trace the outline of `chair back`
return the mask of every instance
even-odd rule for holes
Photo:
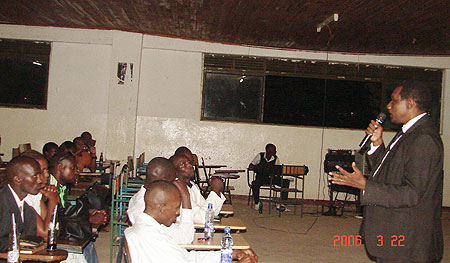
[[[206,181],[209,182],[210,176],[207,171],[205,165],[204,159],[202,156],[201,160],[202,158],[202,163],[203,169],[205,176]]]
[[[127,164],[128,172],[132,173],[134,170],[133,158],[132,156],[128,156],[127,160]]]
[[[303,176],[308,174],[309,170],[309,168],[305,165],[301,166],[297,165],[282,165],[282,175],[299,176]]]
[[[254,170],[253,170],[249,168],[247,168],[247,179],[248,187],[251,188],[252,184],[252,183],[255,179],[255,174]]]

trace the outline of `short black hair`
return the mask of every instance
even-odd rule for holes
[[[43,147],[43,151],[42,151],[43,153],[48,152],[53,148],[55,148],[57,151],[59,147],[58,146],[55,142],[50,142],[46,143]]]
[[[428,112],[430,111],[433,102],[433,98],[431,90],[425,86],[422,82],[415,80],[404,80],[399,86],[403,87],[400,93],[401,99],[405,99],[410,98],[414,100],[417,106],[421,111]]]
[[[33,150],[28,150],[30,151],[26,151],[20,154],[22,156],[24,156],[32,158],[36,160],[38,159],[42,159],[46,160],[45,156],[37,151]]]
[[[267,152],[268,148],[272,147],[276,149],[276,146],[274,144],[270,143],[266,145],[265,148],[265,149]]]
[[[185,154],[183,153],[188,153],[192,154],[191,150],[185,146],[181,146],[177,148],[174,154],[174,155]]]
[[[71,159],[75,162],[76,162],[76,158],[69,152],[59,152],[53,156],[49,161],[49,170],[50,170],[56,167],[60,163],[64,160]]]
[[[76,147],[74,143],[71,141],[66,141],[62,143],[59,147],[59,152],[63,152],[67,150],[68,150],[72,149],[70,150],[76,151]]]

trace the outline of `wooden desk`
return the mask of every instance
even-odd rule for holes
[[[81,176],[90,176],[99,177],[103,175],[103,173],[99,172],[79,172],[78,175]]]
[[[223,195],[228,194],[228,199],[230,203],[231,205],[232,203],[231,194],[231,190],[233,190],[235,189],[230,186],[230,179],[237,179],[241,177],[236,173],[246,172],[244,171],[246,170],[216,170],[213,176],[219,177],[223,179],[224,179],[224,184]]]
[[[68,253],[67,251],[59,249],[53,252],[48,252],[45,248],[39,251],[38,251],[33,254],[20,254],[20,259],[23,261],[47,262],[59,262],[64,260],[67,259]],[[4,253],[0,253],[0,259],[7,259],[7,254],[6,252]]]
[[[62,249],[68,252],[73,253],[81,254],[83,253],[83,249],[87,246],[86,245],[93,239],[89,238],[88,239],[79,241],[72,241],[62,240],[58,240],[57,247],[58,249]]]
[[[89,178],[92,180],[84,182],[86,181],[77,182],[77,183],[72,185],[71,188],[71,190],[82,190],[86,191],[90,188],[97,183],[101,181],[101,178],[96,178],[96,177],[94,178]]]
[[[73,201],[77,199],[87,192],[92,186],[101,181],[101,178],[91,178],[93,179],[89,182],[79,182],[76,184],[72,185],[71,189],[70,190],[67,194],[67,200],[69,201]]]
[[[220,168],[223,168],[227,166],[225,165],[198,165],[198,168],[215,169]]]
[[[246,231],[246,227],[244,223],[239,218],[235,217],[228,217],[226,218],[222,218],[220,222],[215,222],[214,225],[215,230],[224,230],[224,228],[228,226],[233,231],[239,232],[242,231]],[[197,229],[204,229],[204,224],[202,224],[194,223],[194,227]]]
[[[199,241],[198,238],[201,238],[205,235],[202,233],[195,233],[194,240],[191,244],[187,244],[179,245],[182,247],[189,250],[220,250],[221,248],[221,239],[223,234],[221,233],[215,233],[212,238],[206,241]],[[232,234],[233,240],[233,249],[248,249],[251,247],[241,234]]]
[[[230,215],[234,215],[234,211],[232,205],[230,204],[223,204],[221,211],[220,210],[219,215],[230,216]]]

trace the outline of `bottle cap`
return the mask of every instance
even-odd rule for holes
[[[230,227],[225,227],[224,230],[225,233],[230,233]]]

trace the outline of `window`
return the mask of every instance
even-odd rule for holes
[[[217,74],[211,73],[206,75],[206,86],[209,87],[204,94],[204,108],[203,115],[205,118],[218,119],[257,121],[260,119],[260,98],[262,89],[263,78],[255,76],[245,76],[229,74]]]
[[[50,44],[45,42],[28,41],[18,40],[0,39],[0,106],[46,109],[47,103],[48,66],[49,64]]]
[[[367,123],[381,112],[387,113],[386,105],[390,100],[390,96],[393,90],[402,79],[415,79],[420,80],[430,87],[430,91],[435,95],[435,106],[431,114],[437,123],[440,118],[440,95],[442,87],[442,71],[416,68],[394,67],[329,62],[329,63],[312,61],[220,55],[216,54],[204,54],[204,80],[202,114],[202,120],[219,120],[294,125],[363,129],[367,128]],[[384,124],[385,129],[396,129],[400,126],[392,124],[389,119]]]

